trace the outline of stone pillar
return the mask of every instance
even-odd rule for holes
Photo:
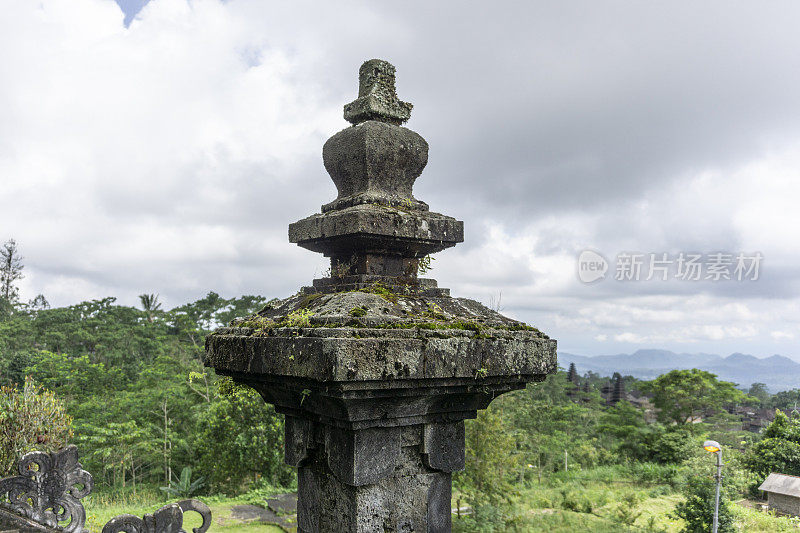
[[[307,532],[326,531],[352,531],[362,532],[385,531],[429,531],[444,532],[450,530],[451,465],[432,466],[423,453],[422,425],[399,428],[375,428],[356,431],[326,428],[329,436],[326,443],[307,452],[306,460],[299,464],[299,502],[298,521],[299,531]],[[462,438],[461,465],[463,469],[463,422],[459,422]]]
[[[498,395],[540,380],[556,370],[556,342],[535,328],[503,316],[474,301],[454,298],[434,280],[417,276],[426,256],[463,242],[463,222],[435,212],[412,195],[413,184],[427,163],[428,145],[420,135],[400,125],[409,119],[412,105],[396,98],[394,67],[385,61],[371,60],[361,65],[358,99],[345,106],[345,118],[353,124],[324,143],[323,161],[340,194],[319,213],[289,225],[289,241],[332,258],[330,275],[250,317],[235,320],[206,339],[206,365],[254,388],[286,418],[286,461],[299,469],[298,529],[302,532],[448,532],[451,527],[451,473],[464,468],[464,419],[473,418]]]

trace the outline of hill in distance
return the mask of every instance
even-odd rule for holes
[[[751,355],[735,353],[725,357],[719,355],[700,353],[696,354],[678,353],[665,350],[643,349],[630,354],[591,356],[585,356],[559,352],[558,357],[559,365],[567,369],[570,363],[575,363],[577,371],[581,374],[590,371],[603,375],[611,376],[615,372],[648,380],[655,378],[674,369],[685,369],[696,368],[714,373],[722,380],[737,383],[740,388],[747,389],[753,383],[760,382],[766,384],[771,393],[800,387],[800,363],[782,355],[775,355],[760,359]]]

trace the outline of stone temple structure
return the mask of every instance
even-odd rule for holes
[[[206,365],[240,383],[252,386],[285,417],[285,461],[298,468],[298,530],[302,532],[448,532],[451,527],[451,473],[464,468],[465,419],[472,418],[500,394],[524,387],[556,370],[556,342],[535,328],[496,313],[476,301],[453,297],[434,280],[419,277],[429,266],[427,256],[463,242],[463,222],[429,210],[429,205],[413,197],[412,187],[428,162],[428,144],[419,134],[400,125],[409,120],[412,105],[397,99],[394,66],[382,60],[369,60],[360,67],[358,98],[344,107],[344,116],[352,125],[331,137],[323,147],[323,162],[339,193],[316,214],[289,225],[289,241],[331,258],[330,273],[294,295],[270,304],[254,316],[238,319],[209,336],[206,345]]]

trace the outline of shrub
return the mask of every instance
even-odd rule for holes
[[[712,526],[715,500],[715,484],[714,480],[703,477],[696,476],[689,479],[683,493],[686,500],[676,505],[675,516],[684,520],[685,524],[682,533],[705,533],[711,530]],[[723,493],[720,496],[718,529],[719,533],[731,533],[735,531],[731,505]]]
[[[691,453],[693,441],[691,434],[685,430],[680,428],[660,432],[653,441],[651,448],[652,452],[652,458],[656,461],[663,464],[680,464],[689,458]]]
[[[30,378],[26,379],[21,391],[16,386],[0,387],[0,477],[11,475],[17,460],[25,453],[36,450],[47,452],[56,451],[64,447],[72,436],[72,417],[67,415],[64,403],[53,393],[39,386]]]
[[[563,509],[579,513],[584,513],[591,514],[594,510],[593,502],[585,496],[576,493],[570,490],[562,489],[561,494],[562,498],[561,505]]]
[[[745,463],[747,468],[763,480],[771,472],[779,472],[790,475],[800,475],[800,419],[794,417],[790,418],[778,409],[774,421],[765,429],[762,440],[756,443],[745,455]]]
[[[210,404],[206,412],[200,415],[197,448],[199,457],[198,470],[205,475],[212,489],[236,492],[262,477],[266,483],[276,486],[286,486],[293,483],[294,471],[283,463],[283,444],[284,430],[282,417],[275,412],[273,407],[266,404],[259,394],[248,387],[237,385],[227,378],[218,381],[218,395]]]
[[[194,495],[206,485],[202,476],[192,480],[192,468],[187,466],[182,469],[180,478],[172,480],[169,486],[159,487],[162,491],[168,494],[172,497],[181,498],[188,498]]]
[[[638,508],[640,501],[639,497],[633,492],[623,495],[620,502],[614,510],[613,519],[619,523],[628,526],[632,526],[642,513]]]
[[[506,531],[505,526],[505,517],[502,510],[492,505],[487,505],[479,505],[473,508],[473,516],[476,523],[475,528],[470,531],[484,533],[492,533]]]
[[[652,488],[648,493],[649,498],[660,498],[667,495],[673,491],[669,487],[661,485],[663,486],[659,486]]]
[[[651,463],[632,463],[628,468],[630,476],[636,480],[643,483],[655,483],[676,486],[679,475],[679,468],[675,465]]]

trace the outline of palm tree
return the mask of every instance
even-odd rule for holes
[[[161,303],[158,300],[159,295],[155,294],[143,294],[138,296],[142,306],[147,315],[147,320],[152,323],[155,312],[159,311],[161,307]]]

